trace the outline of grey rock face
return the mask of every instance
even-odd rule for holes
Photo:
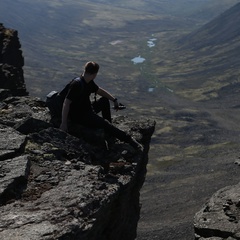
[[[0,140],[0,160],[4,160],[10,157],[11,156],[16,156],[17,152],[19,152],[23,146],[26,140],[26,136],[23,135],[13,129],[0,124],[0,131],[1,135]]]
[[[22,67],[24,66],[24,59],[22,55],[21,46],[18,36],[18,32],[15,30],[5,28],[0,22],[0,89],[10,89],[13,96],[19,95],[23,96],[28,95],[25,84],[24,79],[23,71]]]
[[[205,239],[216,239],[223,240],[221,239],[235,240],[240,239],[240,184],[224,188],[215,193],[202,209],[195,215],[194,223],[196,236],[196,239],[204,240]]]
[[[0,23],[0,175],[0,239],[9,240],[42,240],[59,239],[104,240],[132,240],[136,238],[136,230],[140,212],[139,193],[145,178],[150,140],[155,127],[155,122],[148,120],[134,121],[121,116],[113,121],[118,127],[132,135],[144,145],[144,151],[136,151],[127,144],[111,139],[106,143],[103,132],[82,128],[82,134],[75,137],[58,129],[53,127],[50,115],[45,103],[38,99],[27,96],[23,75],[22,67],[24,63],[16,30],[5,29]]]
[[[148,120],[135,121],[124,117],[115,118],[114,124],[134,136],[144,145],[144,152],[137,152],[129,145],[116,140],[109,144],[108,150],[101,145],[87,139],[73,136],[53,127],[50,122],[50,116],[44,102],[30,97],[2,97],[4,101],[0,102],[0,211],[0,239],[11,240],[59,239],[104,240],[136,239],[136,228],[140,213],[139,192],[144,181],[146,172],[147,157],[151,136],[154,130],[155,122]]]

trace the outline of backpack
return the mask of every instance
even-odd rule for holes
[[[63,103],[68,92],[70,84],[75,80],[75,81],[79,81],[82,87],[81,90],[82,93],[84,85],[79,77],[75,77],[77,78],[72,79],[65,87],[62,91],[58,92],[59,91],[52,91],[46,95],[46,104],[49,109],[50,113],[52,118],[59,119],[61,120]]]
[[[49,109],[51,116],[52,117],[57,118],[61,118],[62,112],[63,103],[65,98],[60,95],[59,92],[55,91],[51,91],[46,97],[46,104]]]

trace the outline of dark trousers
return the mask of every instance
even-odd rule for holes
[[[108,99],[103,97],[101,97],[101,98],[93,103],[92,104],[93,110],[94,108],[95,113],[99,113],[101,112],[103,118],[107,120],[111,123],[112,121],[111,117],[110,104]]]
[[[111,113],[109,100],[103,97],[97,101],[92,104],[93,106],[94,111],[90,111],[82,117],[81,124],[87,127],[94,128],[100,128],[104,129],[105,133],[106,133],[111,136],[115,137],[122,141],[127,142],[130,140],[130,136],[128,135],[123,131],[112,125]],[[101,117],[96,113],[100,113],[101,111],[102,117]]]
[[[105,133],[106,133],[111,136],[113,136],[117,138],[122,141],[127,142],[130,140],[130,136],[128,135],[123,131],[112,125],[111,120],[111,113],[109,100],[105,98],[100,98],[99,100],[93,103],[93,107],[94,111],[90,111],[82,116],[80,121],[79,124],[91,128],[97,128],[104,129]],[[96,113],[100,113],[101,111],[102,117]]]

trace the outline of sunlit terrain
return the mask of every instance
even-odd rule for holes
[[[182,50],[181,39],[204,25],[235,4],[240,0],[170,0],[166,1],[156,0],[111,1],[103,0],[86,1],[48,0],[12,0],[10,5],[8,0],[1,0],[0,7],[0,21],[7,27],[13,28],[18,30],[25,61],[24,71],[27,88],[31,95],[44,99],[47,93],[53,90],[60,90],[67,82],[80,73],[86,61],[92,60],[100,63],[100,71],[96,81],[100,85],[114,94],[127,108],[121,112],[113,113],[126,115],[137,118],[151,118],[157,121],[156,130],[153,136],[149,156],[148,173],[149,179],[143,192],[143,200],[150,205],[148,212],[155,204],[148,203],[155,200],[153,195],[160,199],[166,189],[169,190],[164,177],[169,173],[173,199],[177,201],[177,190],[186,185],[187,190],[192,183],[192,189],[201,179],[216,178],[221,177],[222,172],[214,173],[207,170],[202,175],[197,172],[200,164],[204,165],[221,155],[237,152],[239,148],[240,116],[238,112],[238,100],[240,80],[239,75],[239,68],[225,56],[225,52],[218,45],[193,52],[187,44]],[[143,233],[148,232],[150,228],[160,229],[165,227],[158,217],[154,218],[155,207],[151,212],[146,214],[150,219],[144,220],[140,228]],[[182,163],[185,168],[190,161],[192,169],[174,169],[175,164]],[[151,193],[152,183],[161,194]],[[231,43],[227,49],[228,54],[234,52]],[[173,165],[173,172],[167,170]],[[180,192],[178,196],[182,197]]]
[[[72,78],[81,73],[84,63],[89,60],[93,60],[99,63],[101,67],[96,82],[116,95],[127,107],[126,111],[119,113],[133,116],[154,118],[157,122],[157,128],[152,143],[149,168],[156,171],[156,163],[168,160],[182,158],[189,154],[190,148],[183,154],[178,142],[159,145],[162,134],[172,133],[189,124],[185,120],[180,124],[178,119],[165,120],[166,114],[170,116],[176,112],[168,106],[176,104],[183,106],[188,111],[192,111],[190,105],[186,106],[178,96],[189,97],[193,99],[201,98],[203,90],[193,91],[181,87],[181,74],[194,68],[189,62],[185,62],[185,56],[177,53],[175,42],[185,34],[189,33],[238,1],[222,1],[220,5],[218,1],[208,1],[201,3],[194,1],[151,1],[147,3],[143,1],[120,1],[93,1],[34,1],[21,0],[12,2],[10,6],[8,1],[2,1],[0,10],[1,16],[0,21],[4,23],[6,27],[10,27],[18,30],[23,52],[25,59],[25,79],[29,93],[44,99],[49,90],[59,90]],[[171,146],[175,151],[168,153],[167,146]],[[190,154],[199,154],[197,148],[192,150]],[[206,88],[212,86],[206,84]],[[177,127],[175,121],[179,122]],[[199,66],[196,61],[195,66]]]

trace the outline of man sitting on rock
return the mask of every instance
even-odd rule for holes
[[[80,77],[73,79],[60,93],[60,95],[66,97],[63,104],[62,115],[62,121],[60,127],[63,131],[68,131],[68,119],[73,123],[82,125],[91,128],[98,128],[103,129],[109,135],[117,138],[120,140],[130,144],[130,145],[136,149],[142,149],[141,143],[139,143],[132,137],[116,127],[111,123],[111,113],[109,100],[113,101],[115,110],[119,109],[119,104],[116,97],[115,98],[108,92],[102,88],[97,85],[94,81],[97,75],[99,69],[99,65],[95,62],[86,62],[84,70]],[[102,97],[97,101],[92,104],[90,100],[90,95],[94,93]],[[102,111],[102,117],[96,114]]]

